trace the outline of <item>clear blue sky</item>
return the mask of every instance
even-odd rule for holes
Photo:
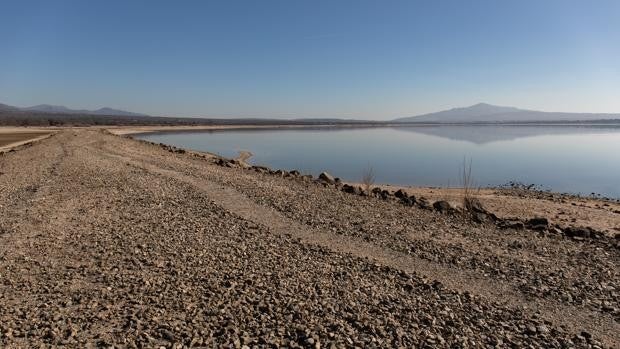
[[[572,0],[382,1],[378,0],[278,1],[110,1],[55,1],[3,0],[0,4],[0,103],[24,106],[45,103],[92,109],[106,106],[159,115],[199,116],[318,117],[349,117],[387,119],[483,102],[549,111],[620,112],[620,0]]]

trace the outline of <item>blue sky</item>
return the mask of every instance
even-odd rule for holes
[[[159,115],[231,117],[236,116],[275,117],[346,117],[387,119],[484,102],[550,111],[620,112],[620,1],[615,0],[421,1],[336,1],[266,1],[57,1],[1,0],[0,5],[0,103],[23,106],[45,103],[92,109],[106,106]]]

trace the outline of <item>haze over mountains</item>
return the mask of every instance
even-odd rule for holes
[[[448,110],[416,116],[400,118],[393,121],[398,122],[418,122],[441,123],[468,123],[477,122],[486,123],[527,122],[558,122],[565,121],[569,122],[580,121],[592,121],[620,119],[620,114],[580,113],[552,112],[545,112],[520,109],[513,107],[496,106],[484,103],[480,103],[472,106],[461,108],[455,108]]]
[[[20,108],[4,104],[0,104],[0,111],[17,111],[34,112],[56,114],[74,114],[97,115],[124,116],[146,116],[146,114],[136,113],[105,107],[95,110],[82,110],[72,109],[62,106],[43,104],[30,107]]]

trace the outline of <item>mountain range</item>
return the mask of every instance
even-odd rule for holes
[[[276,119],[217,119],[152,117],[148,115],[104,107],[96,110],[83,110],[71,109],[64,106],[50,105],[45,104],[23,108],[16,107],[0,103],[0,114],[22,114],[21,118],[27,118],[29,114],[36,114],[40,117],[46,115],[58,117],[71,116],[74,121],[83,116],[88,116],[92,119],[97,116],[108,117],[112,116],[120,118],[137,118],[142,122],[170,122],[181,120],[185,122],[198,123],[206,122],[211,123],[218,121],[225,123],[235,120],[240,123],[244,120],[244,122],[300,123],[318,124],[322,123],[337,124],[383,124],[396,123],[400,124],[417,123],[446,124],[473,123],[539,123],[549,122],[553,123],[570,122],[598,122],[609,120],[620,123],[620,114],[586,113],[546,112],[480,103],[467,107],[458,108],[415,116],[400,118],[388,121],[374,121],[331,118],[309,118],[289,120]],[[105,119],[99,122],[105,123]]]
[[[0,111],[11,111],[15,112],[17,111],[56,114],[72,114],[95,115],[124,116],[148,116],[144,114],[136,113],[105,107],[95,110],[82,110],[72,109],[62,106],[43,104],[30,107],[20,108],[0,103]]]
[[[392,121],[400,123],[492,123],[526,122],[528,123],[535,122],[557,122],[592,121],[620,119],[620,114],[582,113],[547,112],[528,110],[511,107],[498,106],[484,103],[480,103],[468,107],[458,108],[416,116],[400,118]]]

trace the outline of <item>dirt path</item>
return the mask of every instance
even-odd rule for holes
[[[24,348],[40,342],[78,347],[85,345],[251,345],[270,344],[311,347],[331,345],[350,347],[486,345],[583,346],[598,344],[616,348],[620,343],[620,324],[610,308],[617,309],[618,251],[519,232],[500,232],[432,213],[374,199],[365,200],[308,182],[293,181],[243,170],[223,168],[189,154],[172,154],[152,145],[91,131],[65,131],[32,147],[1,157],[0,220],[0,344]],[[529,286],[538,289],[550,282],[579,298],[604,301],[579,303],[531,292]],[[510,253],[506,246],[527,240],[531,242]],[[556,279],[546,280],[559,269],[567,269]],[[461,251],[472,258],[458,263]],[[588,262],[578,253],[587,253]]]

